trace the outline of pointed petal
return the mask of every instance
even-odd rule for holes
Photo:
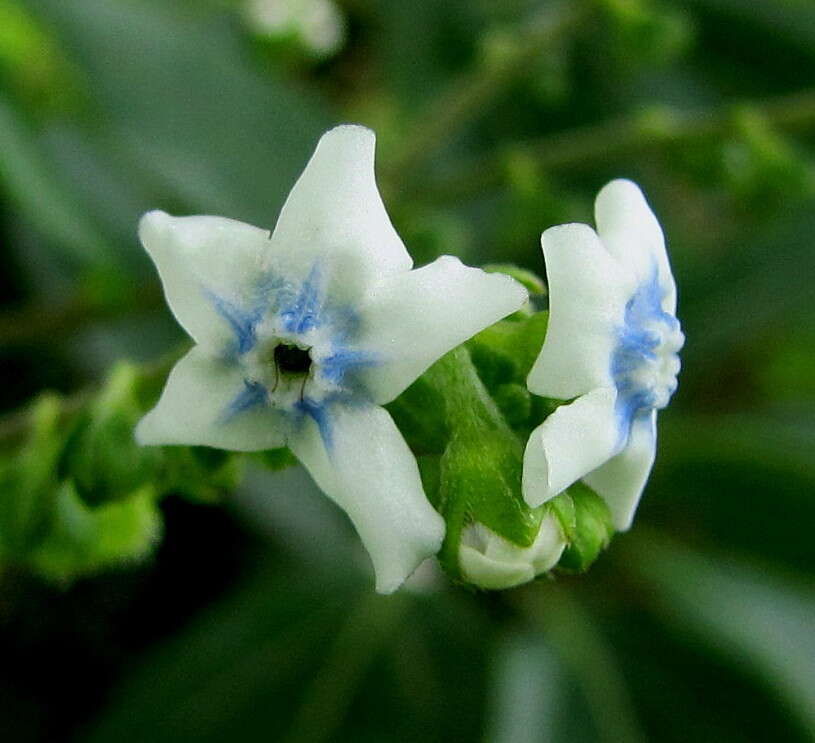
[[[372,289],[368,301],[362,308],[361,336],[357,341],[360,347],[381,361],[378,365],[365,371],[365,378],[377,404],[389,402],[397,396],[440,357],[478,332],[516,310],[526,301],[527,292],[520,284],[504,274],[490,273],[463,265],[456,257],[443,256],[425,267],[385,279]]]
[[[636,275],[640,284],[649,280],[656,267],[660,286],[663,292],[663,310],[674,315],[676,308],[676,289],[667,254],[662,230],[639,187],[631,181],[620,179],[608,183],[598,194],[595,204],[595,217],[599,235],[609,252]]]
[[[268,249],[269,233],[253,226],[225,218],[208,216],[174,217],[160,211],[152,211],[142,217],[139,227],[139,237],[158,269],[168,303],[178,321],[196,342],[215,352],[221,352],[228,346],[245,345],[251,333],[252,316],[257,311],[263,252]]]
[[[440,549],[445,530],[444,520],[432,507],[425,496],[415,459],[389,414],[378,406],[348,408],[337,405],[328,411],[320,426],[310,418],[303,419],[302,427],[291,436],[289,446],[310,473],[319,487],[349,515],[371,557],[376,575],[376,590],[381,593],[390,593],[396,590],[422,561]]]
[[[413,263],[390,221],[376,186],[374,168],[375,135],[370,129],[354,125],[337,126],[322,136],[311,159],[290,193],[273,232],[269,265],[276,271],[288,277],[303,279],[316,262],[344,264],[347,279],[364,287],[364,282],[390,273],[409,270]]]
[[[212,358],[201,347],[195,347],[177,363],[170,374],[158,404],[139,423],[136,430],[137,441],[144,445],[162,445],[169,444],[200,445],[238,451],[255,451],[285,446],[282,416],[265,404],[265,392],[261,397],[246,386],[240,369],[228,361]]]
[[[524,453],[523,486],[524,499],[532,507],[536,507],[558,494],[570,485],[598,467],[618,452],[625,438],[621,433],[618,417],[615,412],[616,391],[609,388],[600,388],[556,409],[531,435]]]
[[[648,417],[635,419],[633,424],[627,446],[617,455],[585,477],[584,481],[605,500],[611,511],[615,527],[622,532],[629,528],[655,459],[656,447],[656,414],[654,410]]]
[[[536,394],[561,399],[571,399],[597,388],[611,385],[611,356],[617,341],[617,330],[623,323],[625,303],[632,287],[631,279],[605,249],[594,231],[585,224],[570,224],[551,228],[543,233],[541,240],[545,259],[550,299],[550,312],[545,342],[527,380],[529,389]]]

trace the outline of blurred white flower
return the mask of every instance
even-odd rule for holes
[[[143,216],[139,236],[158,268],[172,313],[197,344],[174,368],[157,405],[140,423],[136,431],[140,443],[202,445],[245,451],[288,446],[309,471],[320,488],[349,514],[373,560],[379,592],[393,592],[423,559],[439,550],[445,523],[425,498],[415,459],[383,405],[395,398],[438,358],[480,330],[521,307],[527,292],[509,277],[468,267],[447,255],[417,271],[387,215],[376,186],[374,174],[375,134],[364,127],[345,125],[326,133],[285,203],[273,233],[232,220],[212,216],[172,217],[156,210]]]
[[[525,583],[548,571],[557,564],[566,546],[566,540],[556,517],[550,512],[543,517],[538,534],[531,546],[524,548],[510,542],[480,523],[469,524],[463,531],[459,549],[459,563],[462,575],[468,582],[485,589],[495,590],[509,588]]]
[[[248,0],[245,7],[245,14],[249,24],[255,33],[272,38],[294,37],[314,56],[322,58],[328,57],[339,51],[345,39],[345,21],[340,11],[332,0]]]
[[[607,184],[598,194],[595,205],[596,232],[587,225],[571,224],[551,228],[541,236],[550,293],[549,325],[542,350],[527,380],[532,393],[573,402],[558,407],[531,435],[525,451],[523,485],[525,499],[530,506],[538,506],[581,478],[608,503],[616,529],[628,529],[654,460],[656,448],[656,411],[666,406],[676,388],[680,362],[677,354],[685,341],[676,317],[676,288],[667,257],[662,230],[638,187],[630,181],[618,180]]]

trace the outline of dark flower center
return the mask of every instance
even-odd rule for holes
[[[300,348],[296,346],[284,344],[279,344],[274,351],[274,360],[277,367],[282,373],[297,374],[304,374],[308,372],[311,366],[312,361],[309,350]]]

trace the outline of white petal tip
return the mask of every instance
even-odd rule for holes
[[[639,186],[631,180],[622,178],[613,180],[603,186],[598,193],[596,200],[596,204],[603,205],[609,201],[640,199],[644,200],[644,196]]]
[[[374,131],[364,126],[356,124],[341,124],[329,130],[322,135],[317,145],[318,149],[335,148],[341,148],[344,152],[356,150],[357,156],[365,158],[372,157],[375,148],[376,138]]]
[[[363,125],[351,123],[344,123],[331,128],[322,135],[321,139],[348,136],[357,136],[375,140],[375,132],[371,129]]]
[[[144,247],[149,250],[154,245],[161,234],[165,231],[171,217],[166,213],[160,210],[153,210],[144,214],[139,221],[138,230],[139,239]]]
[[[565,246],[567,250],[575,238],[581,241],[598,239],[595,230],[587,224],[575,222],[554,226],[549,228],[542,233],[541,238],[541,245],[544,251],[554,247],[555,248],[561,249]]]
[[[422,538],[409,553],[406,549],[401,556],[391,554],[387,565],[375,565],[376,579],[376,592],[385,595],[391,594],[401,587],[404,583],[418,568],[426,560],[436,554],[441,548],[445,536],[446,526],[442,517],[434,511],[436,518],[432,522],[427,524],[425,533]]]
[[[138,445],[145,446],[155,445],[158,443],[153,424],[152,416],[149,413],[141,419],[136,426],[134,432],[134,438]]]

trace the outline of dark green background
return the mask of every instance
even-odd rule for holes
[[[367,124],[378,132],[378,174],[390,214],[418,263],[452,252],[471,263],[511,261],[541,272],[540,231],[564,220],[591,221],[592,196],[609,179],[624,175],[641,183],[664,227],[680,291],[680,315],[688,337],[679,392],[661,419],[657,465],[632,532],[618,537],[588,575],[541,582],[501,594],[475,595],[453,587],[439,575],[388,598],[374,596],[368,561],[344,517],[295,469],[278,476],[253,468],[239,488],[206,505],[175,494],[162,501],[166,532],[153,558],[56,586],[12,565],[0,572],[0,727],[3,741],[405,741],[574,742],[815,740],[815,495],[815,169],[815,4],[810,0],[600,0],[564,3],[475,0],[342,0],[347,39],[338,56],[317,63],[292,39],[276,43],[257,37],[236,2],[205,0],[0,0],[0,221],[3,303],[0,313],[0,433],[18,424],[15,411],[44,388],[71,394],[99,383],[116,359],[150,362],[182,340],[134,233],[138,216],[148,209],[226,215],[269,227],[322,130],[345,120]]]

